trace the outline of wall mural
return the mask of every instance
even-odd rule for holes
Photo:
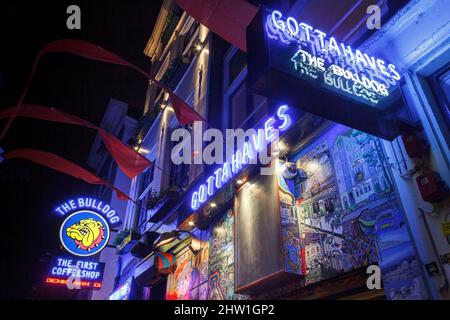
[[[192,243],[195,250],[200,250],[196,256],[194,256],[196,269],[198,270],[198,278],[197,285],[191,289],[191,296],[198,300],[207,300],[208,298],[209,263],[209,243],[206,241],[200,241],[196,239],[196,243]]]
[[[298,225],[298,220],[297,216],[293,210],[291,206],[281,203],[281,224],[283,244],[285,268],[286,272],[297,274],[305,274],[304,252],[301,246],[301,238],[300,231]]]
[[[427,298],[418,259],[408,231],[403,212],[397,199],[379,139],[361,132],[339,125],[334,125],[295,155],[289,163],[279,162],[283,167],[278,176],[285,267],[286,271],[305,275],[305,286],[372,264],[379,264],[382,271],[383,286],[388,299],[423,299]],[[234,294],[234,215],[232,210],[228,210],[209,227],[209,242],[196,240],[195,249],[203,248],[196,256],[187,248],[177,255],[176,270],[168,276],[167,299],[203,299],[218,300],[247,299],[247,296]]]
[[[215,223],[211,225],[209,232],[210,236],[209,245],[210,250],[209,255],[209,269],[208,292],[208,299],[213,300],[225,300],[244,299],[245,295],[240,295],[234,294],[234,245],[233,241],[234,231],[234,215],[232,210],[227,210]]]
[[[295,165],[284,162],[280,160],[277,165],[279,170],[278,179],[280,205],[281,225],[284,262],[284,267],[286,272],[304,275],[306,271],[305,252],[301,245],[301,236],[297,212],[292,208],[295,204],[295,197],[292,191],[293,189],[293,179],[296,175],[298,171]]]
[[[191,245],[194,250],[199,250],[195,256],[189,248],[183,249],[176,257],[176,266],[173,273],[169,274],[167,282],[166,299],[169,300],[205,300],[207,297],[207,285],[206,287],[208,268],[208,243],[194,239]]]
[[[291,160],[298,172],[290,183],[283,182],[294,196],[296,204],[292,211],[297,213],[301,235],[301,250],[304,254],[306,275],[305,280],[307,285],[371,264],[379,263],[382,270],[384,286],[389,299],[413,299],[424,298],[425,291],[415,251],[409,236],[403,214],[394,191],[380,142],[377,138],[353,129],[349,129],[340,125],[335,125],[302,150]]]
[[[188,300],[193,298],[190,295],[190,288],[192,288],[195,281],[195,269],[191,266],[192,256],[192,252],[187,248],[181,252],[183,253],[178,254],[176,259],[176,267],[174,272],[168,276],[166,296],[166,300]]]

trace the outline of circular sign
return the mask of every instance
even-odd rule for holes
[[[87,210],[80,210],[69,215],[62,224],[60,230],[60,239],[62,244],[67,251],[73,255],[85,257],[94,255],[100,252],[107,245],[110,235],[110,231],[108,223],[100,214]]]

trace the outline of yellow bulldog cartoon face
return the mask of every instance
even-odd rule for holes
[[[74,239],[79,248],[90,251],[94,247],[98,246],[104,237],[104,228],[103,224],[99,221],[97,221],[91,218],[81,220],[77,223],[72,225],[66,229],[66,233],[68,237]]]

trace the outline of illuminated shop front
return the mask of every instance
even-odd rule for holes
[[[244,170],[244,175],[233,177],[231,185],[209,199],[209,203],[180,224],[179,228],[189,230],[193,228],[189,221],[194,221],[198,229],[193,238],[189,236],[185,238],[188,242],[168,250],[176,255],[176,262],[172,272],[168,272],[165,299],[198,300],[209,299],[304,298],[302,290],[325,282],[334,283],[339,288],[332,293],[345,298],[367,291],[365,280],[352,287],[346,288],[341,284],[356,274],[365,277],[367,265],[379,265],[382,271],[383,289],[370,293],[373,298],[404,299],[426,299],[428,294],[416,250],[409,232],[404,212],[394,185],[389,167],[381,148],[380,139],[357,130],[340,125],[327,123],[321,130],[315,130],[306,135],[309,142],[286,157],[273,163],[277,168],[277,175],[260,176],[258,170],[251,172]]]
[[[276,167],[276,174],[261,176],[259,170],[245,166],[228,178],[228,182],[210,196],[207,203],[179,224],[180,230],[192,230],[194,224],[198,228],[197,232],[169,250],[176,255],[174,269],[167,275],[166,299],[196,300],[209,299],[302,298],[302,289],[326,281],[353,276],[354,271],[363,275],[367,266],[376,264],[381,267],[384,290],[377,290],[373,297],[395,299],[399,298],[424,299],[428,294],[423,280],[419,262],[392,179],[389,165],[383,153],[380,139],[362,132],[309,115],[293,123],[293,129],[315,123],[299,137],[294,130],[287,129],[279,143],[302,146],[283,153],[283,160],[275,160],[271,165]],[[362,282],[357,287],[341,288],[333,294],[345,296],[367,291]],[[198,191],[193,191],[186,200],[189,204],[184,210],[191,210],[192,201]]]
[[[290,196],[282,198],[289,217],[292,221],[297,220],[301,233],[299,240],[305,263],[305,286],[332,278],[350,271],[376,264],[381,268],[385,294],[390,299],[402,298],[413,299],[423,299],[428,297],[417,253],[409,232],[405,216],[393,184],[388,163],[381,150],[379,139],[357,130],[338,125],[331,125],[327,130],[314,136],[310,143],[289,158],[289,163],[284,163],[280,177],[282,192]]]
[[[99,261],[98,256],[107,245],[110,238],[111,228],[119,226],[121,222],[119,214],[108,204],[98,199],[90,197],[80,197],[68,200],[60,204],[54,209],[54,213],[62,218],[61,225],[59,229],[59,237],[62,247],[67,254],[54,257],[45,280],[46,285],[58,286],[69,289],[101,290],[105,271],[105,263]]]
[[[164,228],[154,251],[150,250],[136,266],[134,276],[147,290],[146,299],[215,300],[250,299],[414,299],[449,298],[443,287],[448,273],[448,233],[443,215],[436,214],[428,207],[445,202],[448,196],[449,167],[446,118],[430,111],[433,101],[424,79],[431,76],[444,92],[447,81],[449,51],[443,38],[421,55],[424,60],[413,61],[410,54],[420,43],[408,43],[406,30],[415,30],[425,38],[438,23],[436,17],[442,8],[434,0],[410,2],[384,29],[362,38],[362,42],[343,41],[322,31],[322,26],[304,22],[299,12],[263,7],[247,29],[247,52],[243,53],[220,39],[207,40],[214,54],[207,99],[208,122],[219,128],[255,129],[224,164],[204,165],[200,174],[189,176],[183,195],[161,220],[155,219]],[[263,149],[276,157],[268,165],[250,161]],[[419,28],[413,22],[423,3],[431,11]],[[370,288],[367,281],[373,270],[380,270],[381,288]],[[271,131],[279,129],[279,139],[272,139]],[[270,167],[273,174],[260,174]],[[397,51],[385,48],[396,47]]]

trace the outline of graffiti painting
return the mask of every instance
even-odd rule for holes
[[[398,202],[379,138],[339,125],[335,125],[302,150],[292,160],[300,173],[294,179],[294,194],[296,201],[296,208],[301,231],[301,246],[305,253],[306,267],[306,285],[331,278],[336,275],[376,263],[380,263],[387,292],[392,290],[390,299],[402,296],[412,296],[423,290],[417,267],[417,258],[404,222],[404,215]],[[403,227],[403,241],[389,241],[389,230],[396,230],[395,235]],[[408,269],[399,280],[398,268]],[[398,289],[399,283],[407,289]],[[401,256],[409,251],[406,257]]]
[[[237,299],[244,299],[243,295],[234,294],[234,248],[233,241],[234,229],[233,230],[234,219],[233,210],[227,210],[210,228],[210,237],[209,246],[210,250],[209,257],[209,266],[208,299],[212,300]]]

